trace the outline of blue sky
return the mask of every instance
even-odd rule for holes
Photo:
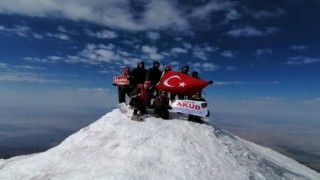
[[[174,0],[138,0],[134,1],[120,0],[71,0],[67,1],[59,0],[13,0],[15,1],[0,1],[0,105],[2,109],[20,107],[23,111],[2,110],[3,124],[22,124],[18,117],[14,122],[12,117],[25,112],[25,107],[44,112],[51,108],[57,112],[66,111],[75,112],[80,109],[101,109],[114,107],[117,101],[116,88],[112,86],[112,76],[119,74],[123,66],[135,67],[138,61],[144,60],[148,69],[154,60],[160,61],[162,69],[166,65],[171,65],[176,71],[185,65],[190,65],[190,71],[197,70],[202,78],[214,81],[214,85],[206,88],[205,93],[215,112],[222,112],[283,115],[290,115],[298,119],[319,119],[320,95],[319,69],[320,65],[320,22],[320,1],[295,0],[271,1],[262,1],[246,0],[242,1],[220,0],[196,0],[192,1]],[[48,119],[47,124],[54,126]],[[59,127],[59,123],[54,125]]]

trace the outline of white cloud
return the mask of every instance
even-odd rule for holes
[[[72,64],[73,64],[77,63],[81,61],[81,57],[72,55],[67,55],[67,59],[66,57],[65,62]]]
[[[173,66],[180,66],[180,62],[176,61],[170,61],[170,63],[169,64]]]
[[[162,0],[162,1],[155,0],[151,0],[145,7],[146,7],[146,11],[144,13],[143,23],[150,29],[164,29],[168,28],[171,29],[182,30],[188,28],[189,25],[188,25],[187,21],[182,14],[180,14],[178,9],[175,8],[175,4],[171,1]]]
[[[60,82],[59,80],[55,80],[49,79],[40,74],[33,73],[15,72],[10,72],[8,73],[1,73],[0,76],[0,81],[15,82],[28,82],[45,83],[53,83]]]
[[[124,0],[98,0],[92,1],[80,0],[70,0],[66,1],[62,0],[49,1],[37,0],[16,0],[14,1],[0,1],[0,12],[4,14],[16,14],[34,17],[46,17],[63,18],[76,21],[84,21],[91,22],[113,28],[117,29],[132,30],[163,29],[171,28],[176,29],[184,29],[188,27],[188,24],[185,18],[179,11],[174,3],[168,0],[156,1],[158,0],[148,0],[140,1],[139,5],[144,7],[144,9],[136,10],[130,7],[130,1]]]
[[[224,51],[220,53],[220,55],[225,57],[230,58],[236,57],[238,53],[237,52],[229,51]]]
[[[233,20],[238,19],[242,16],[233,8],[237,3],[229,1],[214,1],[208,2],[201,6],[195,7],[190,6],[188,7],[183,3],[179,3],[178,1],[164,0],[140,0],[134,3],[135,8],[132,5],[132,1],[124,0],[96,0],[92,1],[82,0],[70,0],[66,1],[62,0],[47,1],[39,0],[16,0],[14,1],[0,1],[0,12],[3,14],[15,14],[32,17],[69,19],[68,20],[83,22],[82,21],[99,24],[114,29],[118,29],[130,31],[163,30],[177,30],[187,32],[191,29],[190,19],[195,21],[208,20],[212,13],[217,12],[225,11],[227,20]],[[57,28],[60,33],[68,34],[71,32],[61,26]],[[106,38],[111,35],[103,33],[98,36]],[[150,37],[154,39],[159,37]]]
[[[278,85],[279,83],[278,81],[268,82],[250,82],[234,81],[228,81],[226,82],[216,82],[213,84],[218,85],[234,85],[243,84],[258,85]]]
[[[155,53],[157,53],[157,48],[156,47],[152,47],[144,45],[144,46],[141,47],[142,52],[150,54]]]
[[[125,51],[120,51],[119,49],[118,54],[121,56],[126,57],[133,56],[133,54],[129,52]]]
[[[280,104],[284,104],[284,100],[283,98],[271,97],[261,97],[257,98],[248,100],[244,100],[241,102],[242,104],[259,105],[264,105],[268,104],[271,105]]]
[[[181,41],[183,41],[183,38],[181,37],[174,37],[174,40],[178,42]]]
[[[30,32],[30,28],[26,26],[15,25],[13,29],[12,30],[17,34],[20,36],[26,37],[29,32]]]
[[[293,50],[305,50],[311,47],[304,45],[290,45],[289,48]]]
[[[7,28],[2,25],[0,25],[0,31],[5,31],[6,29]]]
[[[183,42],[183,46],[187,49],[191,49],[192,48],[192,44],[187,42]]]
[[[218,69],[219,67],[216,65],[212,63],[204,63],[203,62],[202,67],[204,70],[205,71],[214,71]]]
[[[98,49],[94,51],[98,56],[98,58],[97,59],[101,61],[106,61],[108,62],[112,60],[118,59],[118,56],[113,52],[109,50],[102,49]]]
[[[111,50],[115,49],[116,46],[114,44],[110,43],[108,45],[102,44],[98,44],[97,46],[98,48]]]
[[[214,81],[214,85],[221,85],[219,86],[226,85],[233,85],[244,84],[244,82],[238,81],[223,82],[217,82],[219,81],[215,82]]]
[[[54,56],[48,56],[47,58],[43,58],[31,57],[24,57],[23,59],[30,62],[34,62],[45,63],[56,63],[57,61],[62,59],[64,57]]]
[[[57,61],[62,59],[62,57],[56,56],[49,56],[48,59],[53,61]]]
[[[45,70],[45,68],[36,66],[24,65],[12,65],[5,63],[0,63],[0,68],[4,69],[1,71],[4,72],[13,72],[17,71],[32,70]]]
[[[6,63],[0,63],[0,68],[7,68],[8,66],[8,64]]]
[[[260,56],[264,55],[271,54],[273,53],[272,49],[271,49],[265,48],[267,49],[256,49],[255,54],[256,56]]]
[[[290,65],[296,65],[311,64],[318,63],[320,62],[320,58],[313,58],[302,56],[295,56],[297,57],[292,57],[288,58],[291,60],[285,62],[285,64]]]
[[[231,8],[236,4],[229,1],[211,1],[211,2],[202,6],[195,8],[191,14],[191,17],[201,19],[208,19],[208,17],[212,12],[223,11],[229,10]]]
[[[164,53],[160,53],[156,52],[158,51],[156,47],[152,47],[144,45],[144,46],[141,47],[141,51],[148,56],[146,58],[153,60],[157,60],[158,61],[164,59],[164,58],[166,54]]]
[[[237,67],[235,66],[226,66],[226,69],[230,71],[233,71],[237,69]]]
[[[181,53],[185,53],[189,52],[185,49],[177,47],[174,48],[173,49],[172,47],[171,52],[175,53],[179,53],[177,54]]]
[[[161,37],[160,33],[154,32],[147,32],[147,38],[148,38],[153,41],[155,41],[161,38]]]
[[[72,55],[70,54],[65,56],[65,57],[58,56],[52,55],[54,56],[49,56],[45,58],[24,57],[23,59],[30,62],[51,63],[62,62],[71,63],[69,64],[84,63],[94,65],[98,65],[102,62],[107,62],[109,63],[113,61],[120,60],[122,56],[123,57],[130,56],[131,54],[127,52],[122,51],[116,52],[118,51],[114,49],[115,47],[113,44],[109,43],[108,45],[100,44],[86,44],[83,50],[82,50],[76,54]]]
[[[68,32],[64,27],[60,26],[58,26],[58,31],[63,33],[67,33]]]
[[[37,33],[33,33],[33,37],[37,39],[43,39],[43,36]]]
[[[203,44],[205,45],[196,45],[196,46],[192,48],[193,52],[193,56],[200,59],[206,61],[204,60],[208,60],[208,53],[217,52],[215,51],[219,48],[211,48],[213,47],[206,45],[208,44]]]
[[[194,69],[192,70],[200,72],[205,71],[215,71],[220,68],[219,67],[219,66],[212,63],[203,63],[198,62],[194,63],[190,63],[191,67],[191,69]]]
[[[76,107],[85,107],[89,108],[106,107],[106,106],[111,107],[112,106],[111,102],[115,102],[117,96],[109,91],[109,89],[96,87],[98,88],[86,88],[64,89],[47,89],[38,89],[30,91],[28,90],[10,90],[0,89],[0,105],[7,107],[7,106],[20,107],[27,107],[38,108],[42,109],[44,105],[51,108],[55,106],[55,111],[64,109],[67,107],[68,110],[76,110]]]
[[[164,56],[160,54],[149,54],[149,58],[153,60],[157,60],[158,61],[164,59]]]
[[[113,31],[108,30],[104,30],[96,32],[93,32],[87,29],[85,29],[85,33],[89,36],[98,38],[103,39],[113,39],[118,37],[117,33]]]
[[[273,11],[269,11],[263,10],[255,12],[252,12],[252,15],[257,19],[269,18],[273,17],[277,17],[284,16],[286,13],[286,11],[282,9],[278,8]]]
[[[79,62],[91,63],[92,64],[97,64],[102,61],[105,62],[110,62],[114,60],[118,60],[119,58],[120,57],[111,50],[100,48],[103,47],[108,47],[106,46],[98,45],[98,46],[94,44],[87,44],[85,48],[79,54],[82,58],[78,58]],[[84,57],[86,59],[83,59]],[[72,59],[75,60],[77,59]]]
[[[238,13],[239,12],[234,9],[229,9],[227,15],[226,13],[226,17],[227,21],[234,20],[241,18],[242,15]]]
[[[45,34],[50,37],[53,37],[61,40],[65,40],[66,41],[71,39],[68,35],[59,33],[54,33],[56,34],[50,33]]]
[[[302,103],[308,105],[315,105],[319,106],[320,104],[320,98],[316,98],[314,99],[308,99],[303,101]]]
[[[20,36],[23,37],[27,37],[28,35],[28,33],[29,35],[31,31],[30,27],[26,26],[17,25],[13,25],[13,27],[11,28],[6,27],[1,25],[0,27],[0,31],[6,32],[11,34],[15,34]]]
[[[243,27],[234,29],[231,30],[226,33],[228,36],[237,38],[238,37],[252,37],[265,36],[273,34],[277,32],[278,30],[277,28],[273,27],[269,27],[264,30],[260,30],[255,27],[251,26],[247,26]]]
[[[25,70],[45,70],[45,68],[41,67],[26,65],[17,65],[12,67],[14,68],[12,69]]]
[[[41,58],[29,57],[24,57],[23,59],[30,62],[35,62],[46,63],[51,62],[49,60],[45,58]]]
[[[43,73],[46,69],[47,68],[37,66],[23,65],[13,65],[5,63],[0,63],[0,70],[1,68],[0,75],[0,81],[7,82],[25,82],[46,83],[53,83],[60,82],[60,80],[57,80],[50,77],[53,75]]]
[[[193,52],[193,56],[202,60],[207,60],[208,59],[206,53],[204,51],[198,50],[194,50]]]

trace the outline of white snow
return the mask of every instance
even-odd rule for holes
[[[135,179],[139,180],[150,179],[188,179],[200,180],[224,179],[228,180],[237,179],[291,179],[320,179],[320,174],[302,165],[291,159],[271,150],[244,140],[216,127],[204,124],[200,124],[178,119],[176,114],[171,114],[171,120],[164,120],[152,117],[147,117],[144,122],[131,121],[126,115],[121,114],[119,110],[115,109],[87,127],[82,129],[69,137],[59,145],[45,152],[31,155],[19,156],[6,160],[0,159],[0,180],[30,179],[34,180],[57,179],[74,179],[78,180],[99,179]]]

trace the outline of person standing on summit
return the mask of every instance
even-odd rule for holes
[[[181,68],[181,72],[187,75],[188,75],[189,70],[189,66],[186,65]],[[173,102],[175,100],[176,94],[170,93],[170,101]],[[185,96],[183,95],[179,95],[178,93],[178,99],[181,100],[185,99]]]
[[[145,82],[146,81],[147,71],[145,68],[144,62],[142,61],[138,62],[138,63],[137,67],[132,70],[131,73],[132,78],[134,86],[138,86],[136,85],[141,84]]]
[[[122,72],[121,75],[121,76],[125,76],[129,80],[129,84],[127,85],[119,85],[113,84],[114,86],[118,86],[118,99],[119,103],[127,102],[126,101],[126,95],[130,96],[129,95],[129,94],[133,88],[134,87],[136,87],[132,84],[131,79],[131,75],[130,68],[126,66],[127,67],[124,67]]]
[[[160,71],[159,66],[160,68],[160,63],[158,61],[154,61],[152,67],[148,69],[146,79],[146,81],[150,81],[151,82],[150,89],[151,95],[154,95],[155,90],[156,91],[156,95],[158,95],[158,90],[156,89],[156,85],[160,80],[162,72]],[[150,102],[152,97],[150,97],[150,99],[148,101],[148,106],[151,107],[151,102]]]

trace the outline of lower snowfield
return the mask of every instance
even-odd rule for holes
[[[175,119],[178,115],[171,113],[171,120],[162,120],[158,118],[148,117],[142,122],[131,121],[130,118],[115,109],[87,127],[82,129],[69,137],[59,145],[45,152],[36,154],[15,157],[7,160],[0,159],[0,179],[12,180],[21,179],[37,179],[41,180],[48,179],[135,179],[139,180],[150,179],[192,179],[196,180],[217,179],[291,179],[320,179],[320,174],[302,165],[291,159],[271,150],[244,140],[218,128],[209,125],[190,122],[179,119]]]

